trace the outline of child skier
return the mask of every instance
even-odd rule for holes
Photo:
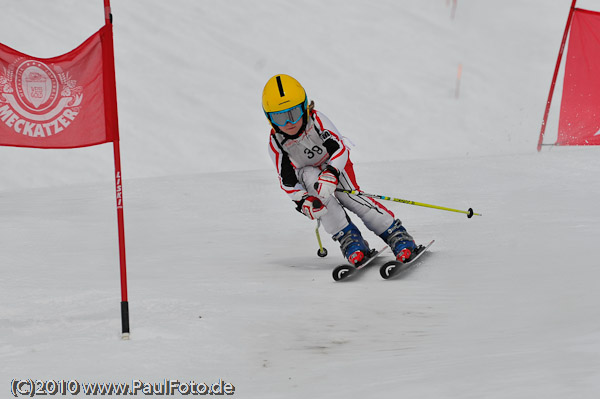
[[[356,265],[365,260],[370,251],[358,228],[354,225],[345,210],[350,210],[360,218],[366,227],[384,240],[389,246],[398,260],[403,262],[409,259],[416,246],[413,239],[392,212],[373,199],[336,192],[336,188],[347,190],[359,190],[349,155],[349,151],[333,123],[322,113],[314,109],[314,102],[309,103],[304,89],[298,81],[289,75],[279,74],[269,79],[264,88],[262,96],[263,110],[271,125],[269,152],[279,175],[280,186],[296,204],[296,209],[310,219],[320,219],[327,233],[332,234],[333,240],[338,241],[344,256],[351,264]]]

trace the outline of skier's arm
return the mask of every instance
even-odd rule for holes
[[[271,135],[269,149],[269,154],[277,170],[281,187],[292,200],[296,202],[301,201],[307,193],[303,186],[299,182],[296,175],[295,170],[288,155],[280,148],[279,144],[273,135]]]

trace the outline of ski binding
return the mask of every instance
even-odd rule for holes
[[[359,271],[363,269],[367,266],[380,255],[390,247],[386,246],[379,250],[371,250],[368,257],[363,262],[356,266],[350,264],[346,264],[338,266],[334,269],[332,274],[335,281],[340,281],[345,280],[354,275]]]
[[[436,240],[432,240],[427,246],[419,245],[411,257],[407,262],[402,262],[395,260],[387,262],[380,267],[380,273],[381,277],[387,280],[399,275],[403,272],[415,266],[419,262],[417,262],[421,257],[431,246]]]

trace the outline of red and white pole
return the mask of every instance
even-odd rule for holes
[[[122,339],[129,339],[130,328],[129,327],[129,311],[128,304],[127,281],[125,243],[124,218],[123,203],[122,180],[120,158],[120,151],[119,140],[113,141],[114,149],[115,171],[117,212],[120,264],[121,298],[122,337]]]
[[[129,313],[127,287],[125,240],[123,201],[122,179],[118,125],[118,121],[113,119],[110,124],[116,131],[113,143],[114,151],[115,177],[116,189],[116,202],[118,225],[118,233],[120,266],[122,337],[124,339],[129,339],[130,330],[129,323]],[[105,22],[106,26],[109,27],[109,33],[103,43],[104,51],[103,59],[105,78],[105,95],[112,99],[116,102],[116,89],[114,53],[112,30],[112,14],[110,4],[110,0],[104,0]],[[115,118],[116,120],[116,104],[112,104],[115,109]]]
[[[537,148],[538,153],[541,150],[547,122],[548,117],[551,105],[553,94],[561,62],[564,49],[570,28],[577,0],[573,0],[571,6],[567,21],[562,40],[556,64],[548,98],[544,114],[539,137]]]

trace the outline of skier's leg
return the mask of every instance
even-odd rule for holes
[[[393,223],[395,218],[394,214],[383,205],[374,199],[340,192],[336,192],[335,195],[338,200],[344,207],[357,215],[363,222],[367,228],[377,235],[381,234]],[[348,191],[357,190],[361,190],[356,180],[352,164],[350,160],[345,169],[340,172],[338,187]]]
[[[323,226],[326,232],[332,235],[341,230],[348,225],[348,217],[345,211],[338,201],[332,196],[328,198],[324,198],[323,202],[327,209],[327,213],[320,218]],[[297,170],[297,176],[299,181],[310,195],[317,196],[316,190],[314,188],[314,184],[318,179],[320,173],[320,169],[308,166]]]
[[[359,216],[367,228],[384,240],[390,247],[398,260],[403,261],[409,258],[416,245],[413,238],[406,230],[399,219],[396,219],[393,213],[376,200],[369,198],[337,192],[335,195],[343,206]],[[339,184],[346,190],[360,190],[355,178],[352,164],[350,161],[346,168],[340,175]]]
[[[340,242],[340,247],[343,255],[351,264],[356,264],[362,261],[369,252],[368,244],[364,240],[358,228],[353,224],[342,206],[335,197],[332,195],[322,200],[329,211],[320,218],[322,224],[326,232],[332,235],[333,240]],[[305,167],[297,171],[298,179],[310,195],[317,195],[314,185],[317,181],[321,170],[314,167]]]

